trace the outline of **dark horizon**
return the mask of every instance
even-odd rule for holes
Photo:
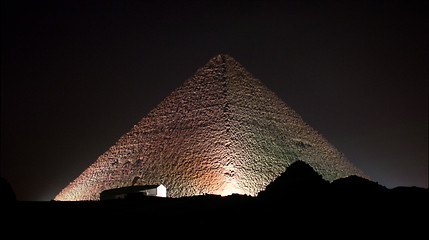
[[[351,2],[331,1],[316,3],[255,1],[247,2],[176,2],[102,1],[81,2],[69,1],[53,1],[21,2],[2,0],[1,111],[1,174],[12,186],[19,200],[50,200],[92,163],[153,108],[211,58],[222,53],[231,55],[299,114],[312,127],[319,132],[354,164],[381,185],[391,188],[398,186],[428,187],[428,43],[428,3],[424,1],[355,1]]]

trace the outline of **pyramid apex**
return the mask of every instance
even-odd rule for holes
[[[225,59],[225,58],[232,59],[234,58],[228,54],[221,53],[221,54],[216,55],[219,56]]]
[[[219,54],[218,54],[213,58],[232,58],[229,54],[221,53]]]
[[[222,64],[228,62],[228,61],[232,61],[236,62],[236,60],[234,58],[227,54],[219,54],[215,56],[209,60],[209,62],[218,64]]]

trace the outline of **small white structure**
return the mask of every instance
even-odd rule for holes
[[[100,200],[110,200],[119,199],[134,198],[138,198],[146,196],[163,197],[167,197],[167,190],[165,186],[161,184],[159,185],[141,185],[118,188],[106,190],[100,193]]]
[[[155,190],[156,190],[156,192],[154,196],[161,197],[167,197],[167,190],[165,186],[161,184],[157,186]]]

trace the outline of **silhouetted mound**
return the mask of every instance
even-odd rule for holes
[[[16,200],[16,197],[14,192],[11,186],[7,181],[7,180],[1,177],[0,178],[0,201],[3,202],[11,202]]]
[[[286,171],[274,181],[269,184],[264,191],[259,194],[259,197],[264,198],[280,198],[289,196],[295,193],[306,194],[315,193],[326,189],[330,184],[325,180],[311,167],[306,163],[302,161],[296,161],[288,167]]]
[[[331,189],[340,193],[343,192],[360,192],[358,193],[367,192],[384,192],[388,189],[383,186],[377,183],[367,179],[359,177],[355,175],[354,175],[344,178],[338,179],[332,182],[331,185]]]
[[[429,194],[429,189],[422,188],[413,186],[414,187],[410,187],[398,186],[400,187],[396,187],[391,190],[394,194],[412,195],[416,195],[420,194],[425,195]]]
[[[408,187],[400,186],[389,190],[390,192],[390,197],[398,199],[401,199],[402,203],[407,202],[412,204],[416,206],[425,205],[426,207],[429,200],[429,189],[425,188],[415,187]]]
[[[264,227],[268,229],[283,229],[272,226],[280,217],[282,226],[287,221],[301,225],[305,221],[306,226],[328,224],[328,229],[340,226],[354,226],[353,223],[360,227],[363,221],[368,226],[376,226],[376,229],[386,229],[378,227],[387,223],[404,225],[413,221],[419,223],[427,216],[427,204],[429,200],[429,190],[415,187],[398,187],[394,189],[388,189],[372,181],[354,176],[341,179],[330,184],[304,162],[295,162],[277,179],[268,185],[265,191],[261,192],[257,197],[235,194],[224,197],[219,195],[209,194],[177,198],[166,197],[134,196],[108,201],[69,201],[33,202],[17,201],[13,204],[4,204],[6,211],[6,217],[20,223],[24,219],[29,223],[43,223],[45,227],[47,222],[39,221],[41,217],[53,224],[71,221],[89,221],[89,223],[109,224],[118,222],[126,224],[127,229],[135,229],[128,224],[134,224],[140,227],[143,222],[147,229],[161,227],[165,231],[164,226],[179,226],[178,223],[184,223],[188,226],[200,225],[205,227],[215,225],[220,217],[237,222],[245,222],[258,225],[259,229]],[[138,221],[116,221],[124,219],[134,219]]]

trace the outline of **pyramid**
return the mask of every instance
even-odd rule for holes
[[[289,165],[298,160],[306,162],[326,180],[330,181],[352,175],[367,176],[350,163],[343,155],[315,130],[305,123],[299,115],[229,55],[218,55],[212,59],[166,98],[102,155],[79,176],[56,196],[54,200],[97,200],[103,190],[134,185],[151,185],[162,184],[167,187],[168,197],[180,197],[207,194],[229,195],[235,193],[255,196],[285,171]]]

